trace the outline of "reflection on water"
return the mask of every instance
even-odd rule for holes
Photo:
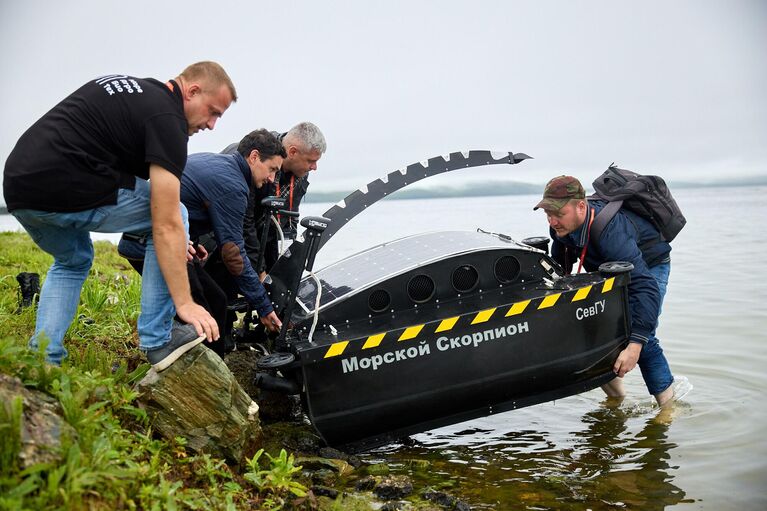
[[[685,491],[674,483],[674,473],[678,467],[670,465],[670,450],[677,446],[668,439],[668,431],[675,415],[690,408],[684,404],[659,411],[649,405],[620,404],[606,400],[584,415],[571,431],[547,430],[541,428],[512,430],[501,433],[497,429],[476,427],[451,431],[447,428],[431,434],[417,435],[415,445],[383,449],[368,455],[370,461],[377,461],[377,457],[423,484],[436,486],[458,497],[476,509],[629,509],[658,510],[685,501]],[[428,467],[424,463],[413,460],[428,460]]]
[[[586,432],[576,436],[581,440],[582,451],[574,462],[573,471],[581,469],[580,477],[589,482],[583,489],[583,497],[615,505],[623,503],[643,509],[663,509],[668,505],[681,502],[685,495],[684,491],[673,484],[672,470],[676,468],[669,465],[669,450],[677,446],[668,440],[667,434],[674,410],[670,408],[662,410],[654,417],[641,419],[645,422],[642,429],[636,433],[631,432],[626,424],[629,414],[621,408],[605,406],[587,414],[583,421],[587,426]]]

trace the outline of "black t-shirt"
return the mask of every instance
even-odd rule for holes
[[[34,209],[59,212],[80,211],[116,203],[118,188],[134,188],[135,176],[148,180],[150,163],[158,164],[180,178],[187,158],[188,128],[179,86],[171,80],[172,90],[165,84],[153,79],[142,79],[121,75],[108,75],[87,83],[53,108],[24,133],[7,159],[4,174],[4,194],[8,209]]]

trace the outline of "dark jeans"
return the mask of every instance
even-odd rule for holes
[[[208,273],[203,265],[198,262],[194,262],[187,265],[192,297],[196,303],[204,307],[216,321],[220,331],[221,336],[219,340],[206,345],[221,356],[231,350],[231,324],[227,320],[227,310],[228,300],[225,292]]]
[[[638,361],[638,365],[650,394],[656,395],[667,389],[673,382],[673,377],[669,365],[658,340],[655,335],[655,328],[650,335],[647,342],[643,347]],[[670,262],[658,265],[650,268],[650,272],[655,279],[658,285],[660,293],[661,307],[666,293],[670,271]]]

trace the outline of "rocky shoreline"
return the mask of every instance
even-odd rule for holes
[[[150,369],[135,387],[139,394],[137,403],[147,414],[154,431],[171,443],[183,437],[186,451],[225,459],[232,472],[243,471],[247,461],[260,449],[268,453],[276,453],[285,450],[292,453],[292,464],[299,469],[296,479],[309,490],[305,497],[286,501],[284,509],[415,511],[470,510],[470,505],[433,485],[424,485],[405,475],[397,474],[387,463],[363,461],[360,457],[324,445],[302,413],[296,396],[277,395],[257,389],[252,383],[257,352],[245,350],[232,352],[223,361],[203,344],[188,352],[162,374]],[[66,415],[58,401],[46,393],[26,386],[19,378],[0,373],[0,394],[4,403],[21,403],[19,467],[24,470],[42,463],[52,464],[65,463],[63,446],[76,439],[77,433],[67,422]],[[420,470],[429,470],[428,460],[412,460],[413,466]]]
[[[269,452],[278,452],[282,447],[296,454],[296,464],[302,466],[302,476],[311,482],[310,488],[315,496],[328,498],[334,501],[340,496],[356,503],[354,509],[364,509],[366,504],[371,508],[383,511],[432,510],[447,510],[466,511],[471,509],[468,504],[443,491],[435,490],[432,486],[420,487],[407,476],[390,474],[391,469],[387,463],[366,463],[357,456],[324,445],[301,411],[300,402],[296,396],[287,396],[264,391],[254,386],[253,381],[258,352],[245,349],[227,354],[223,360],[243,387],[259,404],[262,423],[264,445]],[[413,460],[426,470],[430,462],[424,460]]]

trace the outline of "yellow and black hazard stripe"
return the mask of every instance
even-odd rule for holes
[[[384,340],[391,341],[396,338],[396,342],[406,341],[415,339],[426,329],[428,334],[447,332],[455,328],[461,318],[471,317],[470,325],[485,323],[498,314],[502,314],[506,317],[518,316],[530,310],[539,310],[552,308],[558,303],[571,303],[583,300],[597,293],[602,294],[610,292],[613,288],[615,283],[615,277],[610,277],[601,283],[601,291],[598,284],[594,284],[566,292],[549,294],[539,298],[524,300],[510,305],[488,309],[472,314],[452,317],[441,320],[433,331],[425,324],[410,326],[401,331],[397,330],[380,333],[367,337],[362,346],[363,350],[379,347]],[[343,355],[351,341],[346,340],[334,343],[329,346],[323,358],[329,358]],[[569,299],[567,295],[572,295]]]

